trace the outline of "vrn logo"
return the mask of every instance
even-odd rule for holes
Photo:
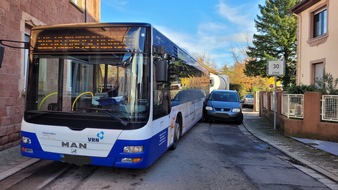
[[[88,142],[101,142],[99,141],[104,139],[104,132],[102,131],[98,133],[97,132],[97,136],[96,134],[97,138],[88,138]]]

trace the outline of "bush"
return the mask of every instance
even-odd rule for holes
[[[327,94],[332,95],[338,95],[337,84],[338,86],[338,81],[337,77],[335,80],[332,75],[333,74],[327,73],[324,70],[323,75],[323,77],[319,79],[316,80],[316,83],[321,93],[325,95]]]
[[[285,88],[286,93],[289,94],[304,94],[306,92],[320,92],[320,89],[314,85],[313,84],[311,85],[293,85]]]
[[[291,94],[303,94],[306,92],[320,92],[324,95],[338,95],[338,91],[337,87],[338,85],[338,81],[337,77],[335,80],[333,77],[330,73],[326,73],[324,69],[323,73],[323,77],[321,78],[317,78],[315,82],[317,84],[315,85],[295,85],[285,88],[286,93]]]

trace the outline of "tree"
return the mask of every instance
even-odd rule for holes
[[[195,56],[198,62],[206,67],[210,73],[217,74],[218,74],[217,69],[217,68],[216,64],[211,61],[210,58],[210,57],[203,53],[203,54],[196,55],[198,54],[195,55]]]
[[[247,53],[250,59],[245,69],[245,73],[250,76],[259,76],[267,77],[266,66],[269,60],[281,59],[285,60],[285,76],[278,79],[283,80],[283,85],[287,86],[295,83],[296,75],[296,40],[297,20],[290,10],[300,0],[266,0],[266,6],[259,5],[261,15],[257,15],[257,19],[255,19],[256,28],[259,34],[253,34],[253,46],[249,46]]]
[[[248,92],[253,92],[261,90],[269,90],[269,84],[273,84],[273,79],[269,78],[263,78],[259,76],[247,76],[244,72],[246,63],[248,62],[243,61],[245,62],[236,62],[234,65],[230,66],[225,65],[221,70],[221,73],[229,76],[231,86],[236,86],[236,90],[239,91],[239,92],[241,96]],[[229,88],[232,89],[234,88]]]
[[[273,83],[273,78],[264,78],[260,76],[247,76],[244,71],[249,59],[248,55],[246,53],[249,42],[249,39],[247,39],[247,45],[234,48],[231,48],[231,54],[234,61],[234,64],[230,66],[228,65],[224,65],[219,73],[228,75],[230,80],[230,89],[237,90],[240,94],[242,96],[246,94],[248,92],[253,92],[263,90],[269,91],[269,85]]]

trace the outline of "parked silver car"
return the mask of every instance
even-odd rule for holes
[[[206,101],[206,105],[204,109],[204,115],[206,120],[209,121],[233,121],[237,123],[235,124],[241,124],[243,120],[243,115],[240,102],[239,96],[237,92],[238,91],[228,90],[213,90],[209,95]]]
[[[242,102],[243,102],[242,105],[243,103],[243,107],[253,107],[254,105],[254,96],[251,94],[247,94],[244,98]]]

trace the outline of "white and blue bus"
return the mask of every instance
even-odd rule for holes
[[[175,149],[179,139],[202,118],[204,100],[209,90],[209,72],[190,55],[149,24],[145,23],[87,23],[34,27],[31,32],[29,56],[29,70],[24,117],[21,126],[21,152],[23,156],[72,163],[78,165],[95,165],[128,168],[145,168],[149,166],[169,149]]]

